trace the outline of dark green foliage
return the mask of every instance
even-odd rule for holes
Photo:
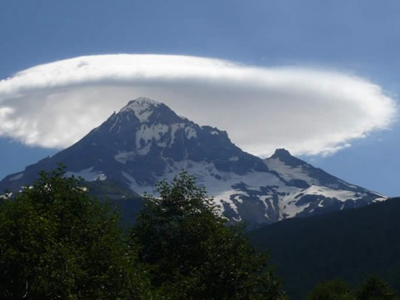
[[[359,288],[357,292],[357,300],[394,300],[398,299],[395,292],[387,283],[376,277],[373,276],[366,279]]]
[[[340,278],[349,283],[351,287],[358,286],[368,274],[375,274],[390,284],[399,294],[400,290],[400,217],[400,198],[394,198],[387,201],[356,209],[342,211],[304,219],[293,219],[281,222],[261,228],[250,233],[250,240],[261,250],[268,249],[271,256],[271,262],[276,266],[277,272],[283,279],[285,291],[294,299],[302,299],[319,282],[336,278]]]
[[[210,198],[206,194],[204,189],[196,186],[194,178],[183,172],[170,183],[164,181],[158,184],[159,197],[149,196],[147,204],[139,216],[133,230],[133,239],[141,245],[139,252],[140,260],[149,266],[153,284],[165,298],[180,299],[282,299],[283,295],[280,284],[271,270],[266,267],[266,256],[258,255],[243,236],[243,229],[239,226],[227,227],[225,219],[218,216]]]
[[[356,300],[356,298],[353,294],[349,286],[344,281],[338,280],[332,280],[323,282],[317,284],[307,297],[307,300]]]
[[[375,276],[371,276],[361,283],[356,292],[353,292],[345,282],[341,280],[331,280],[319,283],[313,289],[308,296],[306,300],[394,300],[398,299],[395,292],[390,287],[386,282]]]
[[[146,280],[135,263],[136,249],[127,247],[117,223],[118,215],[88,195],[80,180],[64,177],[64,168],[60,168],[50,173],[41,173],[40,178],[13,198],[5,200],[0,209],[0,299],[114,299],[121,298],[130,299],[143,297],[148,300],[148,290]]]
[[[98,180],[84,183],[90,188],[89,194],[94,197],[98,199],[102,202],[106,202],[110,207],[110,208],[120,212],[119,217],[120,218],[119,222],[124,229],[130,228],[134,223],[137,215],[140,211],[143,206],[143,202],[144,200],[141,196],[134,192],[126,186],[120,183],[115,181],[111,181],[106,179],[107,180]]]

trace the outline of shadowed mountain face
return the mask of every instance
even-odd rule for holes
[[[227,133],[209,126],[200,126],[185,118],[177,115],[168,106],[146,98],[139,98],[130,102],[117,113],[112,114],[106,121],[75,144],[51,157],[46,158],[18,173],[7,176],[0,183],[0,189],[18,190],[22,185],[28,185],[36,178],[39,171],[54,169],[59,162],[67,166],[68,174],[79,176],[88,181],[113,182],[139,194],[147,193],[155,193],[155,182],[165,179],[170,180],[183,169],[196,176],[198,183],[204,185],[224,213],[233,221],[244,220],[251,226],[271,223],[284,219],[299,216],[307,216],[330,211],[362,206],[385,199],[380,195],[342,181],[292,156],[285,149],[278,149],[272,157],[264,160],[242,151],[229,140]]]

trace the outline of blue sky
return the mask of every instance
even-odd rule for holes
[[[236,1],[232,0],[196,1],[77,1],[0,1],[0,8],[0,80],[12,77],[15,73],[38,65],[81,56],[122,53],[196,56],[227,60],[248,66],[264,68],[314,69],[324,72],[334,72],[360,78],[379,87],[382,93],[398,103],[400,87],[398,72],[400,68],[400,18],[400,3],[396,1],[350,1],[299,1],[295,0],[263,1],[258,0]],[[400,196],[400,189],[397,176],[400,165],[399,151],[400,147],[400,122],[391,122],[387,130],[369,130],[365,138],[349,139],[347,147],[328,155],[310,155],[310,151],[305,151],[301,158],[345,180],[390,196]],[[59,150],[28,146],[4,135],[0,140],[0,177],[17,171]],[[29,98],[30,104],[25,106],[27,110],[34,109],[34,99]],[[68,115],[72,125],[79,116]],[[348,111],[349,101],[343,104],[343,112]],[[59,117],[63,118],[63,111],[59,110]],[[184,112],[185,107],[176,103]],[[335,120],[329,119],[333,127]],[[261,133],[255,133],[256,140]],[[344,87],[337,85],[338,91]]]

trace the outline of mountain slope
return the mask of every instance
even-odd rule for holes
[[[277,149],[273,156],[264,160],[270,171],[274,173],[289,186],[296,188],[292,192],[281,197],[281,204],[286,214],[285,217],[298,217],[338,210],[363,206],[366,203],[371,203],[386,199],[384,197],[360,187],[350,184],[331,175],[326,172],[290,155],[288,151],[284,149]]]
[[[243,151],[232,143],[225,132],[209,126],[200,126],[189,120],[179,116],[165,105],[146,98],[140,98],[130,102],[117,113],[112,114],[103,124],[96,128],[75,144],[51,157],[46,158],[18,173],[7,176],[0,183],[0,189],[16,190],[32,181],[40,170],[48,170],[56,167],[59,162],[68,167],[68,174],[80,176],[89,181],[115,182],[140,194],[145,192],[154,193],[155,182],[164,179],[170,180],[183,169],[196,176],[199,184],[203,184],[224,213],[233,221],[244,220],[252,226],[271,223],[287,218],[298,216],[307,216],[334,210],[361,206],[385,199],[380,195],[346,183],[293,157],[286,150],[280,149],[270,158],[264,161]]]

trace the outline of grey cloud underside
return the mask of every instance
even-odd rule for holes
[[[380,87],[361,78],[330,71],[294,68],[258,68],[221,60],[195,57],[159,55],[105,55],[80,57],[39,66],[23,71],[8,79],[0,81],[0,136],[8,136],[30,145],[64,148],[76,142],[129,100],[141,96],[160,100],[171,106],[180,115],[184,115],[199,124],[205,125],[209,124],[228,131],[233,142],[250,153],[261,156],[271,155],[276,147],[289,148],[293,154],[329,154],[349,145],[353,139],[362,138],[373,131],[388,128],[395,118],[397,113],[394,101],[383,93]]]
[[[289,152],[283,149],[277,150],[273,156],[264,160],[243,151],[231,142],[226,132],[210,126],[200,126],[186,118],[179,116],[164,104],[142,98],[131,102],[117,113],[112,114],[107,120],[75,144],[51,157],[45,158],[36,164],[29,166],[22,172],[10,175],[0,182],[0,189],[18,190],[21,186],[30,184],[41,169],[48,170],[56,167],[59,161],[68,167],[68,174],[80,176],[99,186],[112,183],[138,194],[155,193],[154,186],[157,181],[165,179],[170,180],[183,169],[196,176],[198,183],[203,184],[223,213],[229,217],[232,222],[242,220],[253,226],[271,223],[288,218],[308,216],[329,211],[357,207],[384,200],[383,196],[345,182],[292,156]]]

